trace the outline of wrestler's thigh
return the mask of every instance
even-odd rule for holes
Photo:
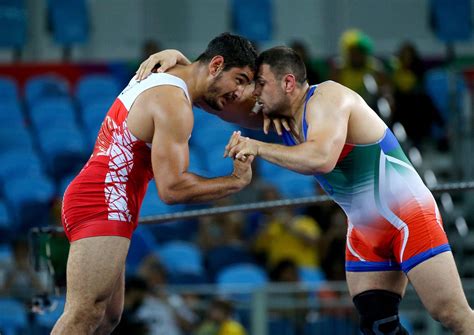
[[[130,242],[127,238],[115,236],[100,236],[81,239],[72,243],[70,248],[67,267],[67,305],[73,304],[79,302],[92,302],[92,303],[109,300],[123,272]]]
[[[385,290],[396,293],[403,297],[407,284],[407,276],[401,271],[384,271],[362,272],[352,272],[346,271],[346,277],[349,290],[352,297],[362,292],[370,290]]]

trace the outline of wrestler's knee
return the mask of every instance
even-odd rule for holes
[[[384,290],[368,290],[356,295],[353,300],[360,317],[360,328],[363,334],[367,335],[382,334],[392,334],[401,335],[408,334],[407,332],[400,323],[398,312],[398,308],[401,298],[401,296],[395,293]]]
[[[106,309],[107,305],[105,301],[82,301],[75,304],[73,304],[66,310],[66,314],[70,317],[67,318],[74,324],[84,324],[93,329],[99,325],[104,319],[106,313]]]
[[[107,309],[102,322],[103,326],[111,331],[120,323],[121,318],[123,310],[123,307],[118,307],[111,309]]]
[[[446,299],[443,301],[439,301],[432,306],[428,306],[428,310],[431,316],[436,320],[442,323],[446,327],[452,330],[454,330],[462,326],[464,322],[471,320],[472,321],[474,317],[472,310],[467,306],[460,306],[457,302],[452,299]]]

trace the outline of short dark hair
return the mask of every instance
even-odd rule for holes
[[[263,64],[266,64],[270,66],[271,70],[275,75],[277,79],[281,79],[286,74],[290,73],[294,75],[297,82],[301,84],[306,81],[306,68],[304,63],[300,56],[291,48],[284,46],[277,46],[264,51],[259,56],[256,63],[257,69]]]
[[[234,67],[238,67],[240,68],[248,66],[254,71],[256,67],[257,52],[255,47],[250,41],[243,37],[229,33],[223,33],[210,41],[206,49],[197,59],[197,61],[206,62],[210,62],[212,58],[219,55],[224,58],[224,71]]]

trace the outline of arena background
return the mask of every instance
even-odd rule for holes
[[[436,196],[469,301],[474,304],[474,257],[473,135],[474,44],[472,38],[473,1],[427,0],[318,0],[198,0],[153,1],[149,0],[0,0],[0,334],[48,334],[64,306],[64,273],[68,247],[58,220],[63,190],[89,157],[98,129],[110,104],[149,53],[168,48],[177,48],[193,59],[203,50],[210,39],[225,30],[241,34],[254,41],[260,50],[283,43],[304,51],[312,83],[332,79],[354,87],[391,127],[422,177]],[[312,178],[298,175],[257,159],[253,183],[243,192],[212,204],[167,206],[158,199],[155,183],[151,183],[141,211],[142,222],[133,239],[127,266],[126,312],[115,334],[217,334],[222,319],[234,319],[246,328],[247,334],[297,335],[302,334],[358,334],[357,321],[344,281],[345,216],[324,197]],[[226,141],[236,127],[196,109],[194,132],[190,141],[191,171],[208,177],[229,174],[232,163],[221,158]],[[427,314],[410,286],[400,309],[404,325],[413,334],[445,334],[444,329]],[[346,63],[349,48],[358,48],[367,63],[357,71]],[[247,135],[279,143],[279,136],[241,129]],[[399,51],[419,51],[408,65]]]

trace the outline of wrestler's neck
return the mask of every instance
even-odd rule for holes
[[[180,78],[185,82],[190,96],[193,103],[203,97],[207,89],[207,85],[205,79],[209,76],[208,68],[199,64],[199,62],[195,62],[191,64],[183,66],[177,65],[167,72],[170,74]]]
[[[289,119],[292,126],[294,132],[298,135],[302,126],[302,116],[304,111],[304,107],[307,95],[309,91],[309,85],[306,81],[301,87],[297,87],[290,96],[291,116]]]

